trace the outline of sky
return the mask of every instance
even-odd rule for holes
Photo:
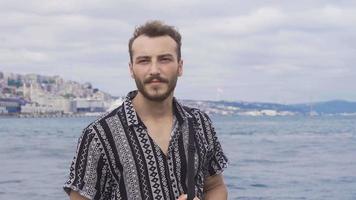
[[[24,74],[33,73],[44,75],[61,75],[64,79],[77,81],[81,83],[90,82],[96,87],[113,95],[121,96],[136,88],[129,74],[128,66],[129,58],[127,44],[135,27],[149,20],[161,20],[176,27],[182,33],[182,58],[184,62],[184,75],[180,78],[174,95],[180,99],[210,100],[247,101],[257,102],[294,103],[322,101],[337,99],[356,101],[356,1],[332,0],[301,0],[297,1],[235,0],[192,0],[188,1],[168,0],[135,1],[101,0],[0,0],[0,71]]]

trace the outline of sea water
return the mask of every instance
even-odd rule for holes
[[[302,117],[251,117],[229,116],[211,116],[219,139],[229,160],[229,167],[224,171],[225,182],[229,191],[229,199],[264,200],[326,199],[349,200],[356,199],[356,116]],[[74,155],[78,138],[83,128],[96,118],[83,117],[81,118],[0,118],[0,199],[23,200],[56,200],[69,199],[61,188],[67,178],[70,163]]]

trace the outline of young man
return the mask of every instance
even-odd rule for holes
[[[159,21],[151,21],[137,28],[129,42],[130,61],[129,66],[131,77],[135,80],[138,90],[130,92],[121,106],[110,112],[105,114],[85,128],[79,140],[77,151],[71,166],[69,178],[64,187],[71,200],[88,199],[102,200],[121,199],[139,200],[144,199],[182,199],[187,199],[187,177],[189,134],[193,132],[195,148],[194,171],[195,199],[227,199],[227,189],[223,180],[222,172],[227,166],[227,159],[223,152],[209,117],[200,110],[183,106],[173,97],[174,91],[178,77],[183,74],[183,62],[181,58],[181,37],[179,33],[174,27],[166,25]]]

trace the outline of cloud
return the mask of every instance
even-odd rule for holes
[[[19,72],[33,72],[51,74],[59,74],[70,79],[78,77],[85,82],[90,81],[116,95],[123,95],[134,85],[126,83],[131,81],[127,69],[128,58],[127,43],[135,26],[149,19],[162,19],[166,22],[177,26],[183,35],[183,57],[185,65],[184,75],[180,80],[177,94],[182,98],[203,99],[216,99],[217,88],[223,91],[221,98],[236,100],[294,102],[304,101],[306,96],[315,95],[315,99],[338,98],[356,100],[356,94],[347,91],[354,91],[356,71],[354,64],[356,60],[356,5],[350,1],[265,1],[184,1],[150,1],[149,3],[141,1],[87,0],[59,1],[42,1],[36,0],[18,1],[2,0],[0,4],[0,70]],[[192,94],[191,90],[200,91]],[[120,84],[123,79],[125,84]]]

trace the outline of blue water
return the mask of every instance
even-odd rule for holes
[[[224,172],[225,180],[229,190],[229,199],[253,200],[304,199],[326,199],[349,200],[356,199],[356,117],[249,117],[227,116],[212,116],[213,120],[221,142],[230,162],[229,168]],[[36,119],[0,118],[0,199],[23,200],[58,200],[67,199],[66,195],[61,188],[66,178],[71,160],[74,154],[78,137],[84,127],[96,118],[42,118]]]

